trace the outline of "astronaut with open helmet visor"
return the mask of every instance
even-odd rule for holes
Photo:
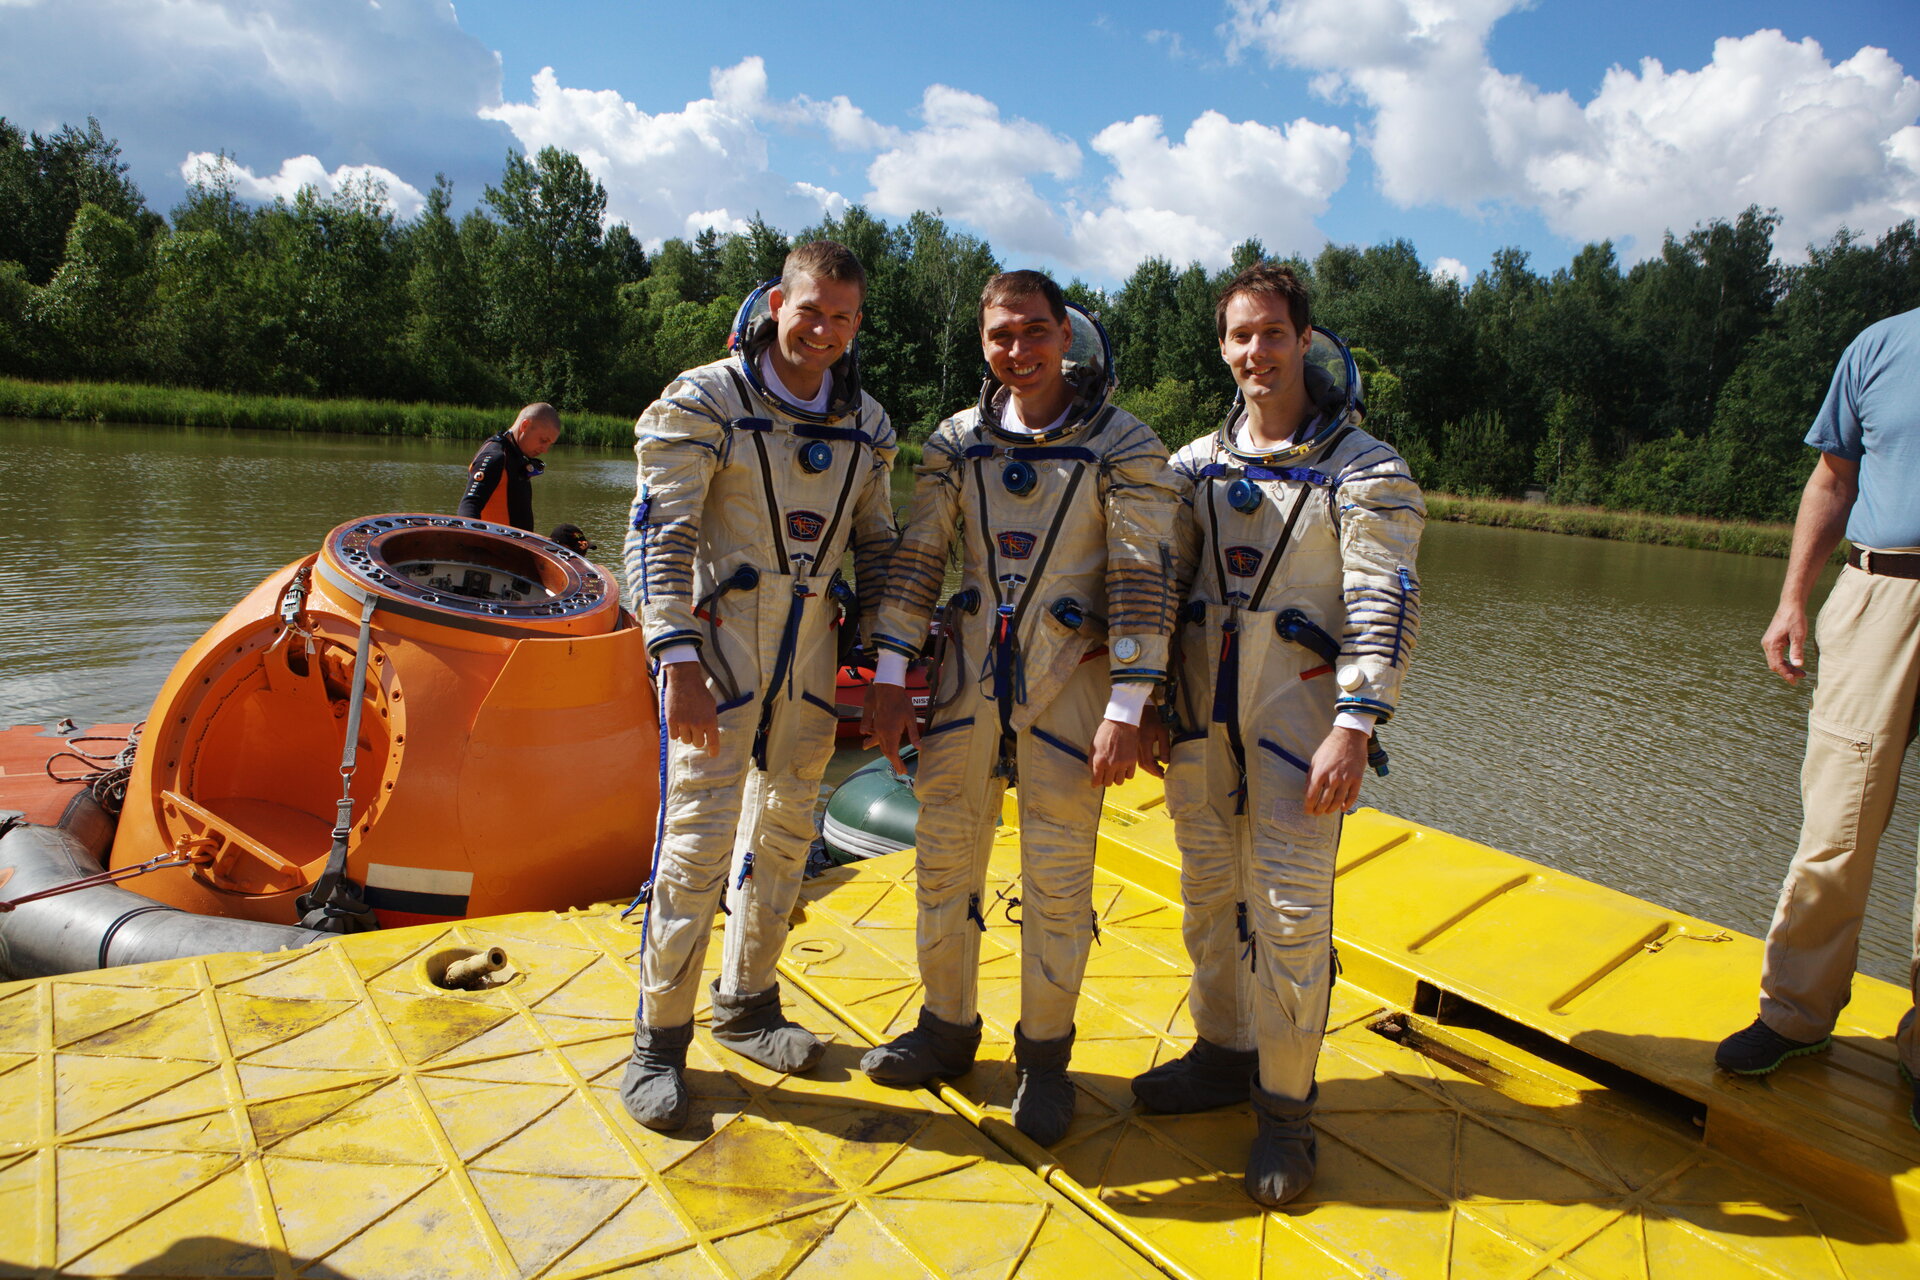
[[[1149,1111],[1188,1112],[1253,1100],[1258,1129],[1244,1182],[1253,1198],[1271,1206],[1298,1196],[1314,1175],[1315,1068],[1333,983],[1332,886],[1341,816],[1356,804],[1374,725],[1391,717],[1419,626],[1419,584],[1414,565],[1425,516],[1421,493],[1395,449],[1363,430],[1360,387],[1351,355],[1335,335],[1311,325],[1305,289],[1289,269],[1261,263],[1236,276],[1219,297],[1219,347],[1240,391],[1222,427],[1177,451],[1171,464],[1187,490],[1176,525],[1175,581],[1180,603],[1165,794],[1182,858],[1183,933],[1194,965],[1188,1004],[1197,1035],[1192,1049],[1136,1078],[1133,1090]]]
[[[625,549],[630,595],[658,669],[664,764],[661,822],[645,917],[634,1056],[622,1085],[623,1102],[640,1123],[663,1130],[684,1126],[689,1106],[683,1077],[708,935],[723,893],[728,907],[723,957],[712,994],[714,1039],[774,1071],[801,1072],[816,1064],[824,1045],[782,1014],[776,971],[811,840],[820,783],[836,735],[836,573],[851,548],[859,597],[875,605],[885,556],[894,539],[889,478],[897,440],[885,410],[860,388],[855,344],[865,297],[865,273],[852,253],[828,240],[795,248],[780,280],[760,287],[740,308],[727,356],[676,377],[636,423],[637,489]]]
[[[918,741],[916,860],[918,963],[924,994],[917,1025],[864,1057],[861,1068],[882,1084],[915,1085],[968,1070],[981,1039],[979,944],[992,905],[982,903],[991,838],[1006,787],[1017,782],[1022,872],[1019,1020],[1011,1030],[1019,1079],[1013,1103],[1013,1123],[1042,1145],[1058,1141],[1074,1114],[1074,1089],[1066,1073],[1079,990],[1093,938],[1092,867],[1102,793],[1136,767],[1141,709],[1164,676],[1171,603],[1166,572],[1177,493],[1164,446],[1150,428],[1111,403],[1112,363],[1104,332],[1092,316],[1067,304],[1057,285],[1038,272],[1011,272],[989,281],[981,300],[981,339],[990,372],[977,403],[939,424],[925,446],[908,523],[893,556],[874,636],[880,659],[868,701],[870,739],[894,758],[911,721],[901,677],[938,603],[953,540],[963,544],[961,587],[941,614],[949,661],[933,678],[935,709]]]

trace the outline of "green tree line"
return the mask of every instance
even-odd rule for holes
[[[677,371],[716,357],[743,296],[778,270],[791,240],[756,216],[743,232],[670,239],[650,255],[624,223],[606,223],[607,194],[576,156],[554,148],[508,157],[473,209],[456,218],[451,185],[438,179],[416,217],[396,218],[377,182],[255,206],[238,197],[227,168],[209,168],[165,217],[150,210],[96,120],[42,137],[0,119],[0,372],[23,378],[113,380],[226,391],[502,406],[544,398],[568,410],[635,415]],[[1397,444],[1426,486],[1469,496],[1518,496],[1532,489],[1557,502],[1752,521],[1790,518],[1810,460],[1800,442],[1845,342],[1871,321],[1920,305],[1920,249],[1911,220],[1870,241],[1843,230],[1794,267],[1775,257],[1775,215],[1752,208],[1666,239],[1658,255],[1623,269],[1610,243],[1588,244],[1567,267],[1543,276],[1512,248],[1466,285],[1432,274],[1404,239],[1366,248],[1337,244],[1291,264],[1311,286],[1316,319],[1354,344],[1366,386],[1370,429]],[[861,255],[871,279],[861,343],[864,379],[911,438],[969,400],[982,373],[973,316],[980,285],[1002,266],[989,245],[925,211],[892,225],[855,206],[794,237],[833,236]],[[1101,316],[1114,339],[1123,403],[1177,445],[1215,426],[1233,393],[1214,341],[1213,298],[1230,273],[1265,254],[1249,239],[1225,272],[1150,258],[1113,292],[1073,282],[1068,293]]]

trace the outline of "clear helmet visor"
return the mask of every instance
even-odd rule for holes
[[[1331,331],[1315,326],[1303,364],[1302,374],[1315,414],[1308,428],[1312,434],[1271,451],[1248,452],[1236,444],[1236,425],[1245,411],[1244,398],[1237,393],[1221,431],[1224,448],[1232,456],[1269,465],[1285,464],[1309,456],[1345,425],[1356,422],[1364,412],[1362,387],[1355,361],[1345,343]]]
[[[1069,302],[1066,307],[1072,337],[1062,360],[1063,371],[1068,381],[1082,397],[1096,390],[1103,398],[1114,382],[1113,363],[1110,343],[1105,331],[1096,318],[1076,304]]]
[[[1336,334],[1314,325],[1311,343],[1306,354],[1304,374],[1310,398],[1323,413],[1336,417],[1350,408],[1361,408],[1362,390],[1358,370],[1348,347]]]
[[[777,278],[762,283],[749,294],[737,311],[733,325],[727,340],[728,351],[741,351],[747,338],[762,322],[772,323],[770,294],[780,283]]]
[[[765,383],[758,366],[758,356],[777,336],[770,294],[782,284],[778,277],[766,281],[752,291],[738,309],[726,342],[729,354],[739,359],[743,374],[758,392],[794,416],[811,421],[824,420],[821,415],[788,401]],[[856,338],[833,365],[834,403],[828,406],[828,416],[859,402],[858,343]]]

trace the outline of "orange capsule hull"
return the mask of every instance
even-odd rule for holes
[[[171,849],[196,850],[209,860],[191,873],[170,870],[131,883],[155,899],[193,912],[289,923],[299,919],[296,901],[325,870],[338,814],[363,620],[368,644],[351,778],[347,873],[386,925],[579,906],[635,894],[650,872],[658,799],[659,731],[644,641],[605,570],[544,538],[485,522],[427,515],[392,515],[349,522],[330,532],[318,554],[269,577],[184,654],[161,690],[145,725],[110,863],[120,869]]]

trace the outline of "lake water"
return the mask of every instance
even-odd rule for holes
[[[1474,527],[1432,525],[1421,554],[1425,621],[1397,719],[1382,733],[1393,759],[1390,777],[1368,781],[1363,801],[1750,933],[1764,932],[1799,820],[1797,772],[1811,690],[1788,688],[1766,669],[1757,644],[1777,598],[1782,561]],[[452,511],[463,489],[471,443],[0,421],[8,461],[0,473],[7,536],[0,540],[0,724],[139,720],[177,655],[263,577],[315,550],[327,530],[357,515],[389,511]],[[600,545],[595,558],[614,571],[634,477],[629,453],[559,448],[534,486],[541,528],[572,520]],[[1886,841],[1862,946],[1861,968],[1899,983],[1906,979],[1918,794],[1909,786]]]

